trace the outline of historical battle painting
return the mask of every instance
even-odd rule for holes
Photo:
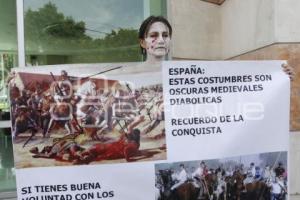
[[[134,162],[153,160],[166,160],[166,149],[162,84],[148,80],[153,75],[145,74],[134,76],[124,76],[122,80],[103,78],[103,74],[118,69],[116,68],[91,72],[89,76],[71,75],[72,70],[62,70],[58,71],[45,73],[19,72],[12,72],[9,82],[13,142],[14,148],[15,167],[20,168],[51,166],[76,165]],[[130,77],[128,82],[125,77]]]

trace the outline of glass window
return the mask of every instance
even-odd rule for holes
[[[140,51],[138,40],[138,29],[140,24],[146,16],[151,14],[160,15],[165,15],[166,11],[166,0],[91,0],[87,1],[77,0],[24,0],[24,10],[26,65],[44,65],[74,63],[123,62],[141,61],[142,57]]]
[[[0,0],[0,41],[0,127],[7,126],[8,123],[5,123],[1,120],[9,120],[9,112],[8,94],[6,86],[6,79],[7,75],[11,68],[17,66],[17,46],[16,5],[16,1],[8,0]],[[0,128],[0,199],[1,199],[3,192],[12,191],[16,190],[16,183],[15,178],[12,145],[10,130],[10,128]]]
[[[10,128],[6,128],[4,129],[0,129],[0,193],[3,192],[11,191],[16,190],[15,172],[13,155],[12,140],[11,135]],[[1,200],[1,196],[0,194],[0,198]]]
[[[7,93],[8,94],[5,82],[7,75],[11,68],[17,66],[17,39],[16,16],[16,2],[9,0],[0,0],[0,28],[1,26],[0,33],[0,116],[4,110],[5,111],[8,112],[9,110],[7,98]]]

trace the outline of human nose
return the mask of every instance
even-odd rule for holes
[[[158,39],[158,43],[164,43],[165,42],[164,38],[162,34],[159,35],[157,41]]]

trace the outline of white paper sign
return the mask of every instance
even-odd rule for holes
[[[137,200],[172,199],[181,197],[180,188],[187,186],[197,189],[199,170],[205,179],[211,176],[218,176],[216,183],[211,183],[207,180],[207,189],[202,193],[187,192],[188,199],[193,200],[198,198],[209,199],[214,195],[226,195],[227,200],[232,195],[221,190],[221,185],[225,180],[225,176],[232,177],[237,173],[246,177],[255,177],[269,187],[277,179],[283,178],[286,185],[289,118],[289,78],[283,71],[281,66],[284,61],[229,61],[204,62],[196,61],[174,61],[162,63],[162,72],[143,72],[139,68],[135,74],[132,67],[129,74],[124,70],[93,77],[86,77],[92,74],[98,73],[99,69],[110,70],[102,65],[74,65],[17,69],[16,78],[10,83],[13,123],[15,161],[17,168],[17,192],[19,200],[72,200],[105,199],[119,200],[132,199]],[[77,109],[54,127],[46,126],[46,131],[39,122],[40,114],[33,112],[34,99],[40,91],[42,98],[54,97],[49,109],[59,117],[59,109],[61,104],[69,104]],[[63,69],[67,70],[73,93],[64,86],[65,79],[59,74]],[[267,182],[263,173],[268,165],[272,173]],[[140,131],[137,139],[133,133],[132,125]],[[23,130],[19,123],[25,120],[29,125]],[[217,184],[219,189],[210,191],[210,184]],[[94,100],[83,106],[81,99]],[[241,184],[254,184],[246,178]],[[91,132],[91,125],[97,125],[95,132]],[[122,103],[129,103],[129,98],[132,103],[121,108]],[[62,92],[56,90],[57,85],[62,87]],[[53,71],[53,78],[48,72]],[[66,94],[72,94],[67,99]],[[94,94],[92,99],[89,94]]]
[[[199,62],[191,61],[189,62],[166,62],[163,64],[164,84],[164,95],[166,115],[166,124],[168,155],[168,160],[174,161],[183,160],[195,160],[227,157],[264,152],[285,151],[288,149],[288,139],[287,135],[289,114],[289,81],[288,76],[283,73],[280,61],[260,62],[253,61],[243,62],[232,61],[228,62]]]

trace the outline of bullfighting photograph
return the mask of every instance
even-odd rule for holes
[[[203,160],[155,164],[155,170],[156,180],[155,182],[156,200],[161,200],[172,199],[183,200],[187,199],[192,200],[233,200],[237,199],[242,200],[267,200],[274,199],[283,200],[287,199],[288,183],[288,176],[287,155],[287,151],[281,151],[247,155],[220,159]]]

